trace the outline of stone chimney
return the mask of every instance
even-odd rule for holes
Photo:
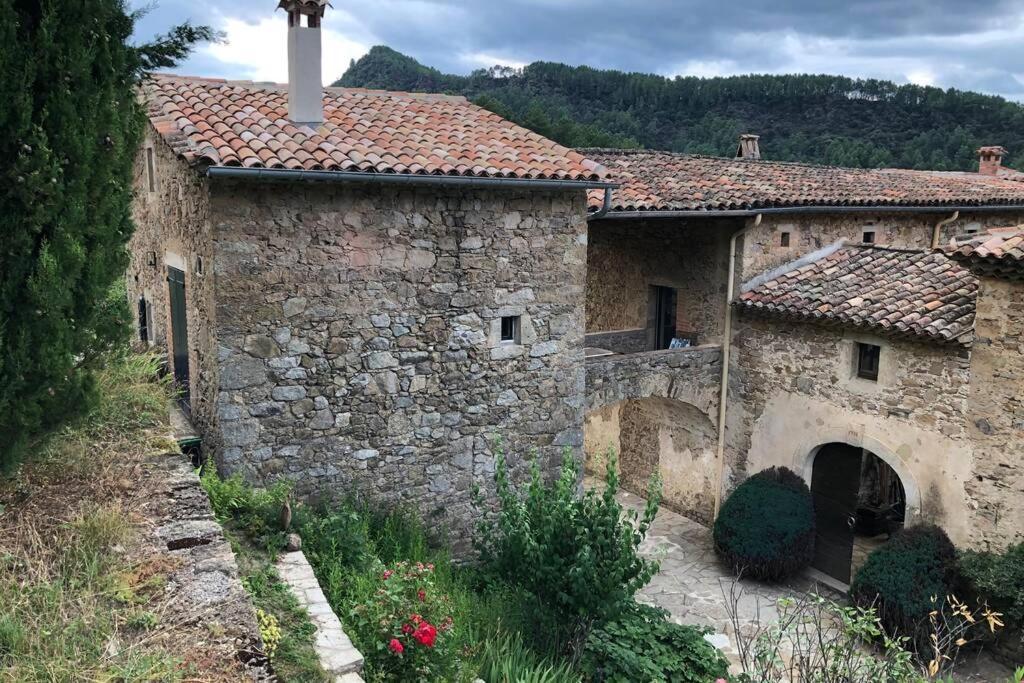
[[[328,4],[328,0],[280,0],[279,7],[286,10],[288,18],[289,119],[294,123],[318,125],[324,121],[323,103],[321,22]]]
[[[736,153],[736,158],[751,159],[761,159],[759,147],[759,136],[752,134],[741,134],[739,138],[739,142]]]
[[[979,156],[979,174],[997,176],[1001,167],[1002,157],[1007,154],[1007,150],[1001,146],[983,146],[976,151]]]

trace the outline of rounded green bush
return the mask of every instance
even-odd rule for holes
[[[872,552],[857,573],[851,585],[850,596],[861,607],[874,607],[884,628],[892,635],[905,635],[916,641],[928,631],[928,615],[935,606],[933,598],[941,603],[955,588],[958,574],[956,549],[944,531],[935,525],[917,525],[897,532],[889,542]]]
[[[737,487],[722,507],[714,525],[713,534],[716,551],[739,575],[770,581],[777,581],[792,575],[808,566],[814,557],[815,517],[812,496],[804,480],[789,469],[773,467],[753,475]]]

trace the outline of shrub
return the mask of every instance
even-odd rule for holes
[[[555,646],[577,653],[593,624],[612,618],[657,571],[658,563],[640,557],[638,548],[655,516],[660,496],[659,486],[652,482],[643,516],[624,510],[615,498],[619,486],[614,455],[608,458],[605,490],[599,494],[592,490],[578,496],[579,467],[574,457],[566,452],[559,477],[552,485],[544,485],[536,459],[531,465],[531,479],[524,496],[520,496],[511,484],[506,460],[499,454],[495,475],[500,512],[495,520],[485,516],[477,540],[484,565],[510,583],[526,590],[550,611],[555,621]]]
[[[713,535],[716,551],[739,574],[762,580],[777,581],[792,575],[808,566],[814,557],[815,521],[813,501],[808,487],[800,477],[788,469],[774,467],[755,474],[739,485],[722,507],[713,527]]]
[[[357,645],[367,658],[367,666],[375,680],[396,681],[428,681],[453,680],[458,669],[458,652],[453,646],[453,630],[455,626],[450,598],[436,590],[433,576],[434,566],[430,564],[399,562],[387,568],[380,564],[379,586],[372,598],[350,609],[346,625],[351,628]]]
[[[966,593],[978,601],[986,603],[993,609],[1002,614],[1008,628],[1017,629],[1024,627],[1024,542],[1009,547],[1002,553],[966,551],[961,554],[959,561],[959,570]]]
[[[906,528],[895,534],[889,542],[872,552],[857,573],[851,585],[850,594],[856,604],[865,607],[874,606],[884,628],[891,634],[900,634],[911,638],[922,652],[927,648],[927,643],[921,642],[929,629],[928,616],[935,606],[934,598],[942,600],[955,589],[956,575],[956,551],[945,532],[935,525],[921,525]]]
[[[627,683],[637,682],[708,683],[727,676],[728,663],[721,653],[703,637],[709,630],[676,624],[667,620],[669,615],[666,610],[634,602],[617,618],[595,628],[590,634],[585,646],[582,661],[582,669],[592,680]]]
[[[279,547],[282,533],[280,518],[283,504],[288,497],[291,489],[291,483],[286,481],[278,481],[268,489],[250,487],[237,473],[226,479],[220,477],[210,462],[204,469],[201,479],[201,483],[209,498],[215,514],[220,522],[234,521],[250,539],[264,545],[272,543],[276,535]]]

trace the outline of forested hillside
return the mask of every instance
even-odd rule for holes
[[[999,144],[1010,149],[1005,164],[1024,169],[1024,106],[1002,98],[971,92],[824,75],[746,76],[706,78],[688,77],[665,78],[657,75],[608,71],[544,62],[533,63],[520,70],[497,67],[462,76],[441,73],[387,47],[377,46],[348,69],[336,85],[384,89],[456,93],[568,146],[637,147],[716,155],[732,155],[739,132],[759,133],[764,158],[864,167],[888,166],[948,170],[974,170],[977,165],[975,151],[980,145]]]

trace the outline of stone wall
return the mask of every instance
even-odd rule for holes
[[[652,474],[658,473],[663,481],[664,505],[704,523],[710,521],[713,505],[718,400],[721,350],[716,345],[686,349],[657,351],[637,354],[593,357],[586,360],[587,408],[585,432],[586,469],[590,475],[603,476],[608,448],[617,452],[623,485],[638,494],[645,491]]]
[[[215,398],[217,387],[216,341],[214,337],[214,285],[208,269],[214,258],[210,229],[208,187],[205,177],[181,161],[154,131],[149,130],[136,161],[134,171],[135,198],[132,209],[135,231],[128,245],[131,258],[126,274],[127,292],[138,338],[138,300],[144,296],[151,306],[152,327],[150,335],[153,344],[166,350],[169,368],[173,366],[167,275],[167,265],[174,265],[185,272],[188,328],[192,419],[203,433],[212,433],[215,423]],[[155,190],[150,192],[146,159],[147,149],[154,150]],[[200,258],[203,264],[204,274],[196,272]]]
[[[642,328],[634,329],[592,333],[585,335],[585,347],[601,349],[619,354],[625,354],[642,353],[648,350],[650,340],[649,330]]]
[[[860,242],[865,231],[875,231],[875,244],[902,248],[930,249],[934,227],[939,222],[952,216],[952,210],[933,214],[896,213],[884,214],[857,213],[851,214],[765,214],[760,225],[751,229],[742,239],[742,261],[736,265],[740,283],[744,282],[765,271],[781,266],[842,239]],[[1024,212],[976,213],[961,212],[961,217],[943,228],[940,243],[945,244],[951,237],[992,227],[1014,225],[1024,222]],[[789,246],[782,246],[782,232],[789,232]]]
[[[535,448],[548,472],[553,472],[564,448],[582,447],[583,397],[583,297],[586,261],[584,194],[393,189],[381,186],[293,184],[243,185],[225,182],[213,185],[212,216],[216,234],[217,322],[221,361],[219,409],[222,441],[218,456],[222,468],[264,482],[283,477],[295,480],[300,493],[362,493],[380,503],[414,508],[428,523],[447,522],[459,544],[476,516],[470,505],[473,483],[490,484],[494,465],[493,439],[500,436],[515,458]],[[500,342],[501,316],[520,316],[520,343]]]
[[[976,545],[968,513],[977,502],[968,495],[975,453],[967,428],[970,364],[966,350],[899,342],[809,325],[773,321],[742,314],[738,316],[727,428],[731,457],[727,459],[727,487],[768,466],[783,465],[810,478],[812,455],[818,446],[836,441],[866,448],[890,464],[900,476],[908,495],[908,521],[925,520],[942,525],[958,545]],[[878,383],[855,377],[856,342],[874,343],[882,346]]]
[[[721,337],[728,258],[727,249],[730,235],[743,224],[727,219],[697,221],[698,220],[597,220],[590,224],[587,276],[587,333],[648,327],[650,288],[654,284],[678,289],[677,329],[681,334],[696,333],[700,344],[719,342]]]
[[[1024,461],[1021,450],[1024,439],[1024,283],[981,277],[976,322],[976,338],[971,355],[969,412],[967,428],[969,436],[975,444],[975,469],[966,489],[974,505],[973,528],[977,537],[972,545],[1000,550],[1006,545],[1024,539]]]

